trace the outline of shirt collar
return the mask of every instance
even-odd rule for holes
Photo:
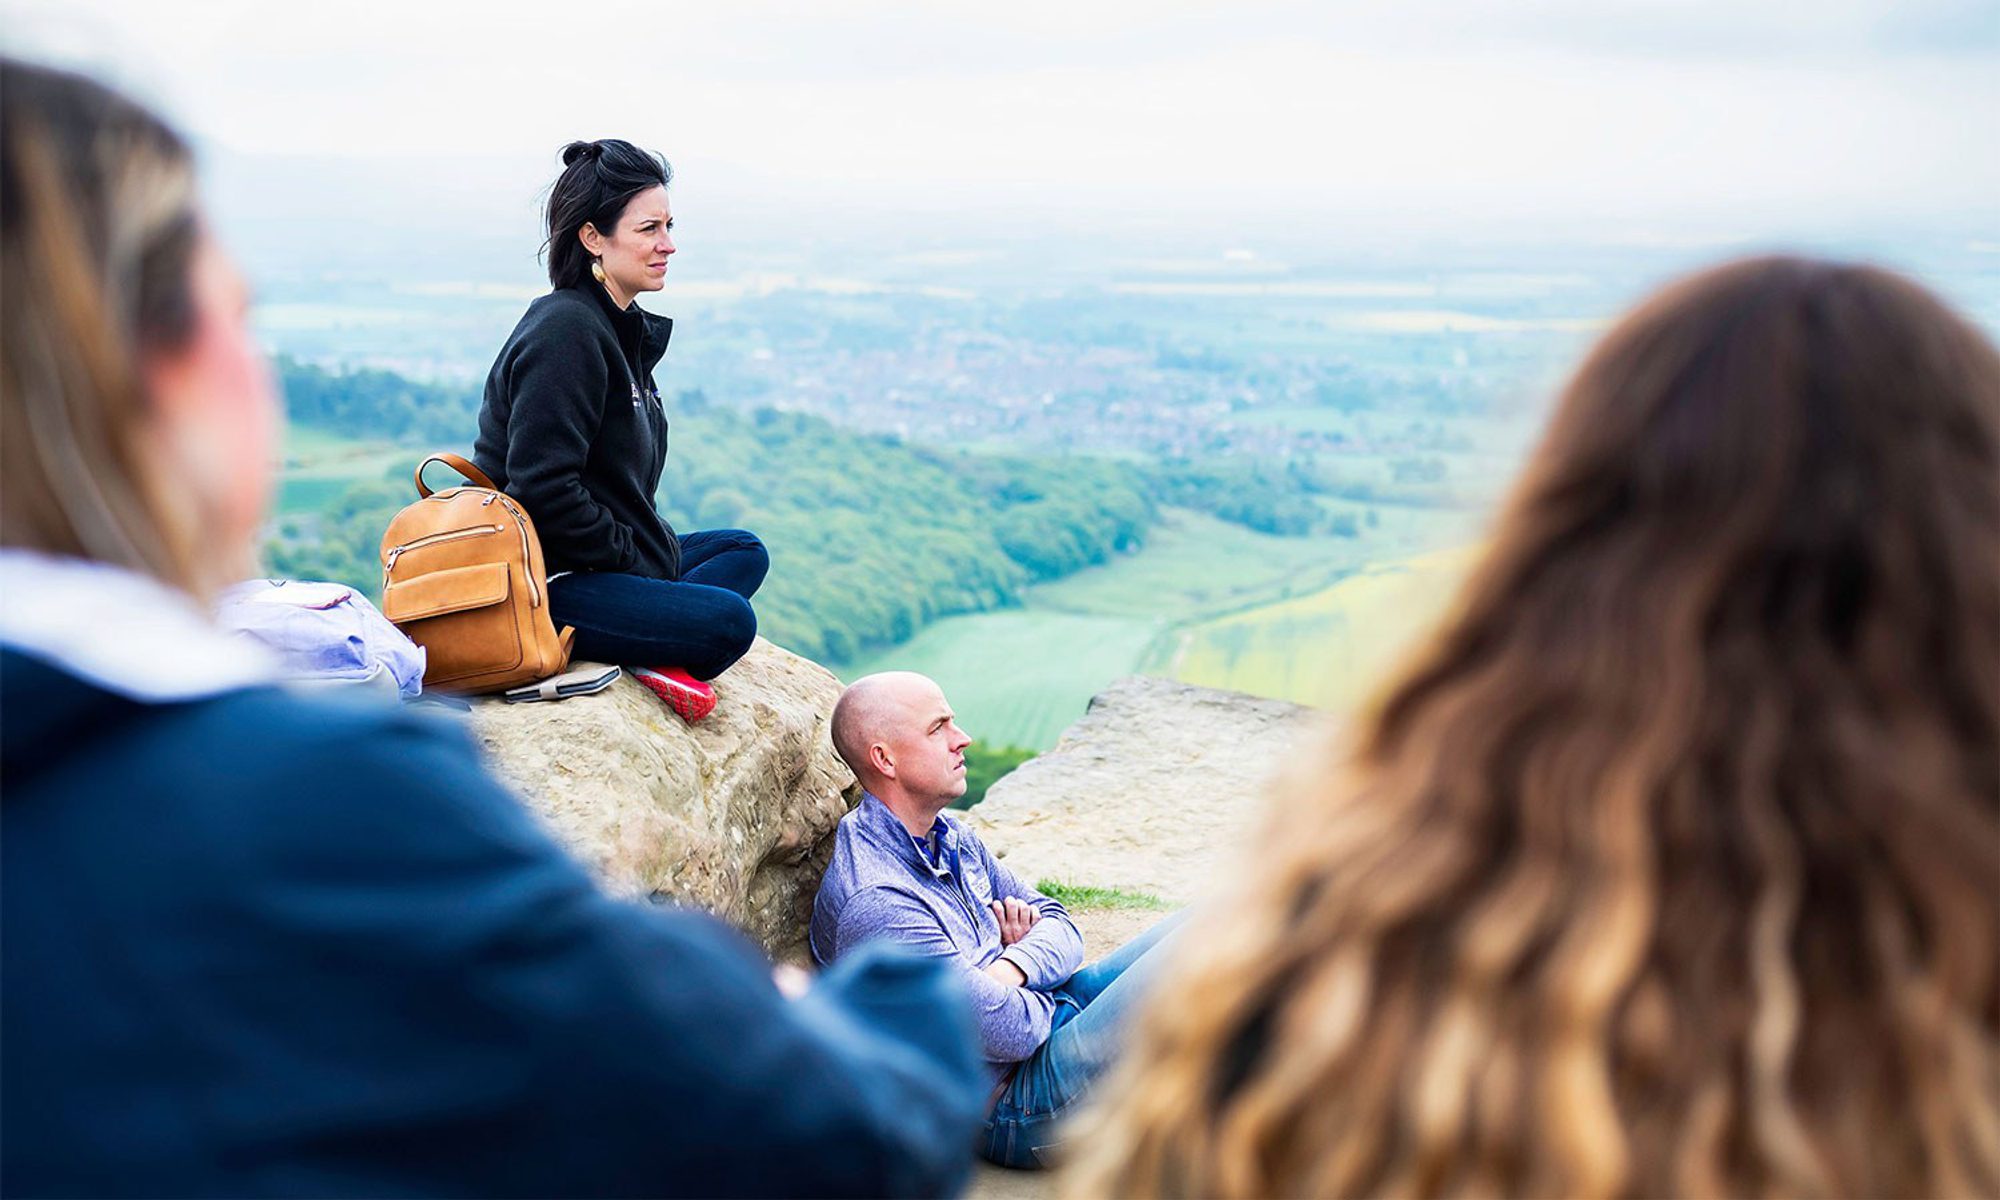
[[[941,865],[957,847],[953,823],[941,814],[935,820],[929,833],[923,837],[911,834],[901,820],[878,798],[865,791],[857,809],[862,827],[872,840],[891,849],[913,865],[933,875],[946,874],[946,868]],[[938,849],[940,864],[932,863],[927,853],[919,844],[935,838]]]
[[[139,572],[95,561],[0,547],[0,643],[41,658],[109,692],[145,702],[188,700],[278,681],[276,661],[254,643],[229,636],[216,628],[191,597]]]
[[[637,362],[640,373],[650,373],[663,356],[671,337],[673,319],[654,314],[641,307],[636,298],[622,310],[611,297],[607,288],[593,280],[586,280],[579,284],[596,299],[609,321],[626,355]]]

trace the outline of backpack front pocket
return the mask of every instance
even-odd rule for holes
[[[517,669],[523,661],[521,629],[511,604],[512,574],[508,563],[494,562],[436,571],[391,583],[384,589],[382,610],[405,634],[427,651],[426,686],[445,686],[462,679]]]

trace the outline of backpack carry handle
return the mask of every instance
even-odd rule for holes
[[[417,466],[414,476],[417,491],[422,498],[429,498],[434,494],[424,481],[423,474],[425,468],[433,462],[442,463],[457,472],[473,485],[490,490],[497,490],[492,480],[474,464],[458,454],[447,452],[435,452],[424,458]]]

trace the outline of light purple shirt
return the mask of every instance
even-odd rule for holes
[[[1048,1038],[1057,1001],[1048,993],[1068,980],[1083,961],[1083,940],[1061,904],[1024,885],[956,818],[941,813],[930,831],[938,850],[934,865],[904,825],[879,799],[865,793],[860,804],[839,822],[832,859],[815,901],[809,939],[816,959],[825,965],[862,943],[885,938],[914,953],[954,961],[974,1003],[985,1055],[990,1061],[1006,1065],[1029,1057]],[[991,902],[1012,897],[1028,902],[1040,916],[1024,939],[1003,948]],[[1011,987],[987,976],[983,969],[999,958],[1009,961],[1025,975],[1025,986]]]
[[[288,678],[367,681],[385,671],[393,678],[403,699],[415,699],[421,692],[427,654],[384,617],[365,596],[343,584],[276,579],[243,581],[225,590],[217,600],[216,622],[222,630],[262,645],[283,663]]]

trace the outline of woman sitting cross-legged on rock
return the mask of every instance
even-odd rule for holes
[[[655,497],[667,456],[669,424],[652,373],[666,350],[674,323],[637,307],[637,294],[662,288],[673,246],[667,162],[621,140],[570,143],[547,206],[548,272],[554,291],[534,301],[504,345],[487,378],[473,460],[501,489],[522,503],[535,523],[549,572],[550,613],[557,626],[574,626],[576,657],[623,664],[689,722],[708,714],[717,702],[708,681],[725,671],[751,647],[757,626],[750,600],[765,577],[769,559],[758,537],[741,529],[676,533],[657,511]]]

